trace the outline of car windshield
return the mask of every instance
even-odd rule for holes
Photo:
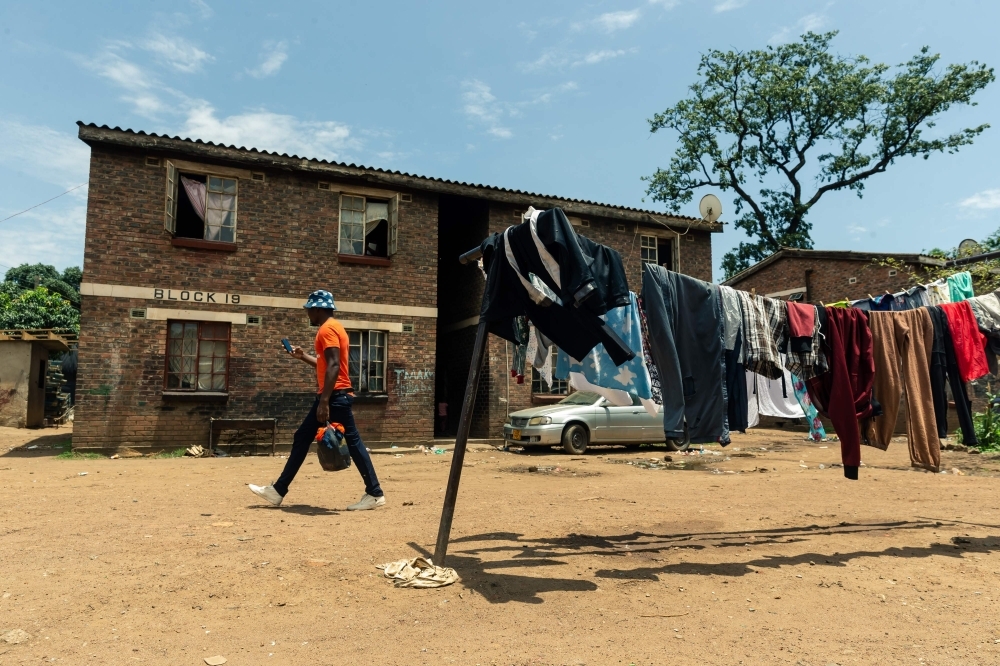
[[[560,401],[559,404],[580,405],[592,405],[601,397],[596,393],[584,391],[580,391],[572,394]]]

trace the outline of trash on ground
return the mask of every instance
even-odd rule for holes
[[[216,656],[208,657],[204,658],[205,663],[209,666],[220,666],[223,664],[227,663],[227,659],[222,656],[218,655]]]
[[[434,588],[443,587],[454,583],[461,579],[453,568],[434,566],[430,558],[418,557],[410,560],[403,560],[377,565],[376,568],[383,570],[386,578],[394,579],[396,587],[425,588]]]
[[[185,450],[185,455],[192,457],[203,457],[205,454],[204,448],[198,444],[194,446],[190,447]]]
[[[17,644],[29,641],[31,637],[28,633],[21,629],[14,629],[0,635],[0,640],[9,644]]]

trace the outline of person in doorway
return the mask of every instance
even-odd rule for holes
[[[311,324],[319,327],[315,340],[315,356],[309,355],[301,347],[293,347],[292,356],[316,368],[318,384],[318,392],[312,408],[294,435],[292,449],[279,479],[269,486],[248,485],[251,491],[275,506],[280,505],[305,458],[318,430],[329,422],[342,423],[351,458],[365,482],[365,493],[358,502],[347,507],[351,511],[369,510],[385,505],[385,499],[368,452],[357,429],[352,412],[354,395],[348,373],[349,338],[345,329],[332,315],[336,308],[331,292],[319,290],[310,294],[304,306]]]
[[[437,405],[438,429],[438,433],[442,435],[447,434],[448,416],[448,402],[441,401]]]

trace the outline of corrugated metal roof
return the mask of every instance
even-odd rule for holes
[[[604,203],[588,200],[563,197],[494,186],[425,176],[398,171],[341,162],[323,160],[232,145],[228,145],[177,136],[172,136],[120,128],[77,121],[78,127],[117,132],[138,137],[148,137],[234,150],[254,154],[294,160],[302,160],[312,163],[359,170],[376,174],[385,174],[444,184],[540,199],[551,199],[617,210],[669,218],[694,223],[701,227],[715,231],[721,231],[721,223],[709,223],[699,218],[625,206]]]

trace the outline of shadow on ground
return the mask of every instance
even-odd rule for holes
[[[592,575],[597,579],[655,581],[663,574],[742,576],[761,570],[808,564],[842,566],[854,559],[869,557],[927,558],[933,556],[959,557],[966,553],[986,554],[1000,551],[1000,534],[981,538],[955,537],[946,543],[833,553],[815,547],[795,555],[762,557],[746,560],[712,563],[684,562],[647,565],[665,560],[668,553],[675,550],[704,551],[711,549],[747,549],[755,546],[819,542],[825,537],[885,533],[910,533],[969,524],[928,519],[924,520],[869,523],[842,523],[828,526],[815,525],[753,530],[654,534],[641,532],[619,535],[593,535],[575,534],[549,539],[525,539],[521,533],[496,532],[452,539],[446,564],[461,574],[463,584],[493,603],[542,603],[541,593],[556,591],[571,592],[590,592],[598,589],[598,583],[591,579],[552,577],[557,571],[543,577],[517,575],[511,571],[522,568],[567,566],[571,557],[584,556],[618,557],[617,566],[595,570]],[[415,543],[409,543],[415,550],[428,557],[432,554]],[[985,528],[1000,528],[995,525],[976,525]],[[491,555],[507,559],[483,559]]]

